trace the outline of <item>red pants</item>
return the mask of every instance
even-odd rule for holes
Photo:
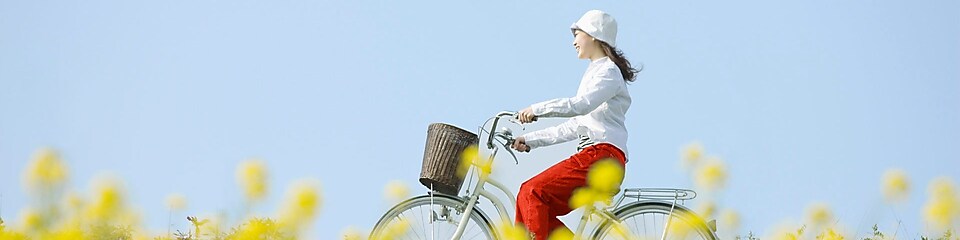
[[[621,164],[625,165],[626,160],[623,152],[611,144],[602,143],[590,146],[545,170],[522,184],[518,194],[516,214],[516,221],[525,225],[528,230],[535,235],[537,240],[547,239],[548,235],[557,228],[563,228],[569,231],[557,217],[568,214],[572,210],[567,202],[576,188],[586,186],[586,179],[588,171],[592,164],[600,160],[611,158],[618,160]]]

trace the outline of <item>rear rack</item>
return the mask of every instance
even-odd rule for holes
[[[675,203],[679,202],[681,205],[685,204],[685,201],[694,199],[697,195],[695,191],[687,189],[663,188],[631,188],[625,189],[623,195],[612,205],[609,207],[613,208],[620,205],[624,199],[629,198],[640,200],[651,200],[670,201]]]
[[[687,189],[661,188],[633,188],[624,190],[624,196],[628,198],[655,200],[693,200],[697,195],[695,191]]]

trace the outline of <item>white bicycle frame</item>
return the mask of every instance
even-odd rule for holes
[[[471,165],[476,167],[479,176],[476,185],[471,189],[467,191],[469,195],[464,209],[461,218],[458,223],[458,227],[451,240],[459,240],[462,236],[465,230],[470,215],[481,195],[491,201],[502,221],[506,223],[511,222],[507,210],[497,196],[488,191],[484,188],[488,183],[502,192],[508,197],[512,206],[516,206],[516,197],[501,183],[489,177],[490,173],[481,170],[479,163],[471,161]],[[491,130],[488,134],[487,148],[492,150],[491,154],[486,158],[488,162],[485,164],[491,164],[500,149],[493,145],[493,141],[496,134],[496,127],[501,117],[508,116],[515,116],[514,112],[501,112],[496,115]],[[575,234],[575,239],[580,239],[583,231],[591,215],[598,213],[592,205],[586,207],[582,218]],[[600,211],[600,216],[606,221],[615,219],[614,215],[608,211]],[[495,235],[500,235],[494,228]]]
[[[493,179],[489,178],[489,172],[481,171],[481,163],[471,162],[471,164],[478,173],[478,180],[476,184],[473,188],[468,190],[468,197],[467,204],[464,208],[456,230],[451,240],[460,240],[465,230],[469,218],[480,196],[482,196],[491,201],[498,213],[503,223],[511,223],[507,210],[497,196],[485,190],[484,186],[488,183],[498,189],[506,195],[513,206],[516,206],[516,197],[501,183]],[[617,217],[608,209],[612,209],[617,206],[624,200],[625,196],[621,195],[616,202],[605,209],[598,211],[595,205],[589,204],[586,206],[576,231],[574,234],[574,239],[582,239],[583,232],[591,216],[600,215],[602,223],[608,221],[617,222]],[[486,164],[491,164],[498,152],[500,148],[493,145],[494,137],[497,136],[496,127],[501,117],[507,116],[514,117],[516,113],[504,111],[497,114],[488,133],[488,137],[486,145],[488,149],[492,149],[491,153],[487,158]],[[666,239],[667,232],[673,217],[668,217],[661,239]],[[674,208],[679,198],[674,198],[674,203],[668,216],[672,216]],[[499,135],[509,142],[513,138],[508,135]],[[499,236],[498,226],[494,225],[494,235]],[[508,148],[505,144],[503,147]]]

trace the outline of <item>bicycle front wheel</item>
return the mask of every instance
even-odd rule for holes
[[[374,227],[370,237],[371,240],[380,239],[452,239],[467,203],[461,199],[453,196],[442,194],[434,194],[431,199],[431,195],[423,195],[409,199],[395,206],[384,215]],[[467,240],[474,239],[496,239],[493,227],[484,213],[478,208],[474,207],[470,215],[461,239]]]
[[[615,214],[620,221],[616,223],[606,222],[600,225],[593,234],[593,239],[661,239],[666,232],[666,239],[681,239],[714,240],[718,238],[706,224],[705,220],[699,217],[687,208],[678,205],[674,206],[671,214],[671,203],[655,201],[643,201],[629,204],[616,210]],[[664,231],[669,221],[669,229]]]

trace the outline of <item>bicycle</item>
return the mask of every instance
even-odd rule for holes
[[[517,113],[504,111],[495,115],[489,131],[480,126],[481,133],[486,132],[487,136],[485,145],[491,152],[486,163],[471,162],[471,170],[478,175],[476,184],[472,188],[468,187],[464,197],[440,193],[432,190],[424,195],[413,197],[394,206],[381,217],[371,232],[370,239],[378,239],[392,231],[389,227],[398,222],[405,222],[409,227],[402,236],[392,236],[396,239],[478,239],[504,239],[497,226],[491,224],[490,219],[476,204],[481,196],[490,201],[494,206],[503,223],[513,224],[500,198],[485,189],[486,184],[501,190],[516,207],[516,198],[504,185],[489,177],[490,172],[480,171],[482,164],[490,164],[501,148],[506,149],[518,164],[516,156],[509,146],[513,141],[512,131],[508,128],[496,131],[499,121],[504,117],[519,125],[514,119]],[[699,239],[716,240],[716,221],[706,221],[681,204],[696,197],[696,192],[692,190],[668,188],[631,188],[623,190],[615,202],[607,206],[597,207],[595,203],[584,206],[584,212],[574,234],[574,239],[582,239],[586,224],[595,216],[601,220],[590,235],[590,239]],[[627,199],[633,199],[627,203],[623,201]],[[673,231],[677,229],[683,229],[686,231]]]

